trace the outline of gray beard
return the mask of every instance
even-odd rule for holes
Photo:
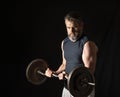
[[[72,42],[76,42],[78,38],[76,37],[68,37]]]
[[[81,37],[82,33],[82,31],[80,34],[74,37],[72,37],[68,36],[69,39],[73,42],[75,42]]]

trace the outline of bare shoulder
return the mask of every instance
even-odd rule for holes
[[[94,43],[96,42],[91,41],[87,41],[84,46],[84,49],[90,50],[98,52],[98,48],[96,44]]]
[[[61,48],[63,48],[64,39],[61,43]]]

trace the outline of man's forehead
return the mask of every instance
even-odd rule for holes
[[[79,25],[79,22],[72,20],[67,20],[66,18],[65,23],[71,25],[69,24],[74,25]]]

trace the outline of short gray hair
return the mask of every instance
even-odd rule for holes
[[[75,11],[70,11],[72,12],[67,13],[64,18],[64,20],[74,21],[78,21],[76,22],[81,23],[83,21],[82,17],[79,12]]]

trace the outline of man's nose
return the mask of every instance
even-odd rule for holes
[[[75,29],[73,28],[71,28],[71,32],[74,33],[75,31]]]

